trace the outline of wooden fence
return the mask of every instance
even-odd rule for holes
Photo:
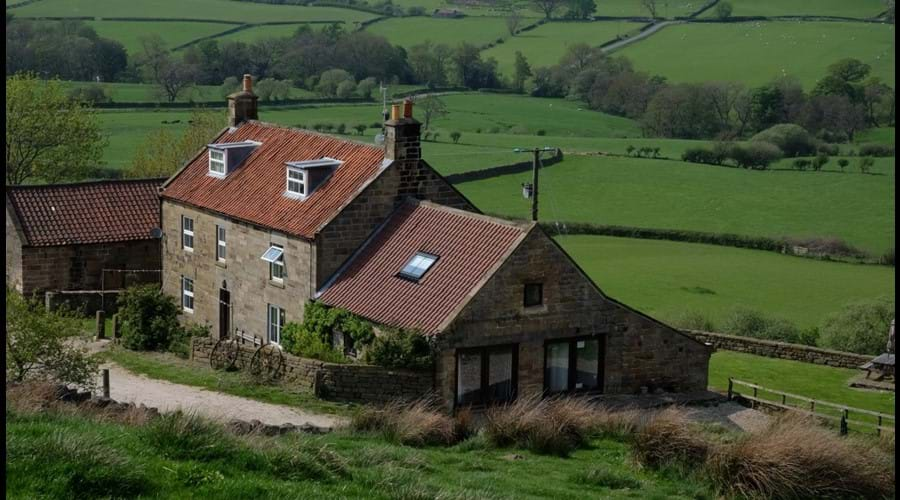
[[[848,434],[851,424],[855,431],[874,431],[880,436],[883,431],[895,433],[895,416],[815,399],[769,388],[756,384],[735,379],[729,377],[728,394],[728,400],[745,400],[751,402],[751,406],[756,404],[784,410],[790,410],[826,420],[830,423],[838,423],[841,435]],[[746,388],[750,393],[739,392],[738,387]]]

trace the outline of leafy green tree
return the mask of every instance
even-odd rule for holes
[[[733,6],[728,2],[720,1],[716,7],[716,14],[719,19],[724,20],[729,18],[732,14],[733,10]]]
[[[894,297],[881,297],[876,299],[856,302],[847,305],[840,310],[826,317],[820,329],[820,345],[827,348],[863,354],[876,355],[885,351],[888,338],[888,333],[891,321],[894,317]]]
[[[127,178],[147,178],[166,177],[171,175],[186,162],[192,158],[220,132],[226,122],[225,116],[219,111],[197,109],[192,112],[189,127],[180,137],[165,129],[160,129],[150,133],[136,151],[131,163],[124,173]]]
[[[6,79],[6,181],[8,185],[16,185],[36,181],[53,182],[82,179],[94,167],[100,164],[103,150],[107,144],[94,111],[90,106],[79,100],[69,98],[58,80],[42,81],[32,74],[17,74]]]
[[[515,56],[515,62],[514,85],[515,90],[523,93],[525,81],[532,76],[531,68],[526,58],[520,51],[516,51]]]
[[[388,329],[375,337],[371,345],[364,353],[363,358],[365,362],[390,368],[424,370],[431,368],[434,360],[433,347],[428,338],[419,332],[413,330],[397,329]]]
[[[364,133],[367,127],[365,124],[358,124],[353,127],[357,132],[358,135],[362,136]]]
[[[344,69],[330,69],[322,73],[317,84],[316,89],[320,94],[326,97],[336,97],[337,95],[339,86],[345,82],[355,83],[352,75]]]
[[[63,383],[94,386],[99,362],[85,350],[72,341],[86,335],[81,329],[81,321],[74,315],[63,311],[49,312],[40,301],[26,299],[15,291],[7,288],[6,299],[6,375],[8,381],[22,381],[31,377],[46,377]]]
[[[531,0],[534,7],[538,10],[544,13],[546,19],[551,19],[553,15],[563,4],[563,0]]]
[[[594,0],[569,0],[568,3],[569,12],[572,17],[579,19],[587,19],[593,15],[596,12],[597,6]]]
[[[461,133],[457,131],[455,131],[451,133],[450,136],[454,143],[458,143],[458,142],[461,137]]]
[[[838,160],[838,164],[841,169],[842,173],[849,164],[849,160],[845,159],[846,158],[842,158]]]

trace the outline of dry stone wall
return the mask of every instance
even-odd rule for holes
[[[823,349],[801,345],[708,332],[692,330],[685,330],[685,333],[702,342],[709,343],[716,349],[743,352],[756,355],[774,358],[786,359],[822,365],[845,368],[856,368],[872,359],[872,356]]]
[[[365,403],[385,403],[396,400],[413,400],[430,394],[433,387],[433,375],[429,372],[417,372],[405,370],[393,370],[378,366],[354,364],[338,364],[303,358],[284,353],[285,370],[283,379],[290,384],[297,385],[314,391],[317,397],[325,399]],[[191,356],[193,360],[204,363],[209,363],[210,355],[215,345],[214,339],[196,338],[192,342]],[[236,365],[240,370],[249,368],[256,347],[249,344],[241,345]]]

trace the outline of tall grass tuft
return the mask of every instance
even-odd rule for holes
[[[807,498],[892,498],[895,491],[893,465],[890,459],[852,439],[841,437],[804,417],[789,414],[777,419],[765,430],[743,436],[734,443],[716,447],[706,464],[706,472],[714,483],[724,492],[738,496],[780,499]]]
[[[37,436],[7,436],[7,469],[12,464],[17,464],[12,472],[20,476],[32,476],[37,489],[49,498],[85,498],[136,497],[151,490],[151,481],[141,467],[131,462],[118,451],[96,438],[74,437],[61,432],[55,432],[47,435]]]
[[[703,463],[709,452],[710,444],[692,424],[686,411],[677,407],[670,407],[659,411],[650,416],[648,420],[634,435],[634,452],[639,461],[649,466],[658,467],[681,463],[696,464]]]
[[[484,433],[489,443],[501,447],[515,445],[529,449],[537,453],[565,456],[588,442],[591,437],[599,435],[621,436],[632,432],[640,426],[639,412],[633,411],[611,411],[580,398],[562,397],[544,398],[533,396],[521,398],[510,404],[489,408],[485,415]]]
[[[205,461],[234,457],[239,448],[237,440],[226,432],[224,427],[202,418],[196,414],[178,411],[171,413],[165,414],[153,420],[146,426],[141,429],[142,440],[166,457],[176,459],[189,459]]]
[[[472,419],[469,413],[461,412],[454,418],[441,408],[436,400],[429,398],[423,398],[410,403],[395,402],[379,407],[366,407],[355,413],[351,420],[350,427],[357,431],[381,433],[388,440],[412,446],[443,445],[452,445],[468,437],[472,432]]]

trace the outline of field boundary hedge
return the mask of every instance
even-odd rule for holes
[[[533,167],[531,160],[492,167],[489,168],[446,175],[444,177],[447,181],[454,184],[479,180],[498,176],[531,171]],[[545,167],[551,166],[562,161],[564,156],[561,149],[557,149],[553,156],[542,160],[542,166]]]
[[[224,96],[222,100],[210,101],[166,102],[115,102],[97,103],[93,106],[98,109],[154,109],[158,108],[163,109],[189,109],[197,107],[212,108],[223,108],[227,106]],[[259,107],[270,107],[291,106],[308,104],[355,103],[369,103],[374,102],[372,98],[356,97],[342,99],[332,98],[315,98],[285,99],[277,101],[264,101],[259,103]]]
[[[855,369],[861,365],[871,360],[874,356],[863,355],[854,353],[825,349],[803,345],[710,332],[695,330],[681,330],[686,334],[699,341],[712,344],[715,349],[719,349],[752,354],[771,358],[784,359],[835,367]]]
[[[591,235],[674,241],[681,242],[706,244],[775,252],[780,254],[826,261],[848,262],[867,265],[886,265],[877,258],[867,253],[861,251],[855,256],[834,255],[826,253],[815,253],[785,238],[758,237],[734,234],[658,228],[645,228],[630,226],[605,225],[581,222],[555,221],[540,222],[542,226],[549,234],[556,233],[563,235]],[[560,230],[561,225],[564,229]]]

